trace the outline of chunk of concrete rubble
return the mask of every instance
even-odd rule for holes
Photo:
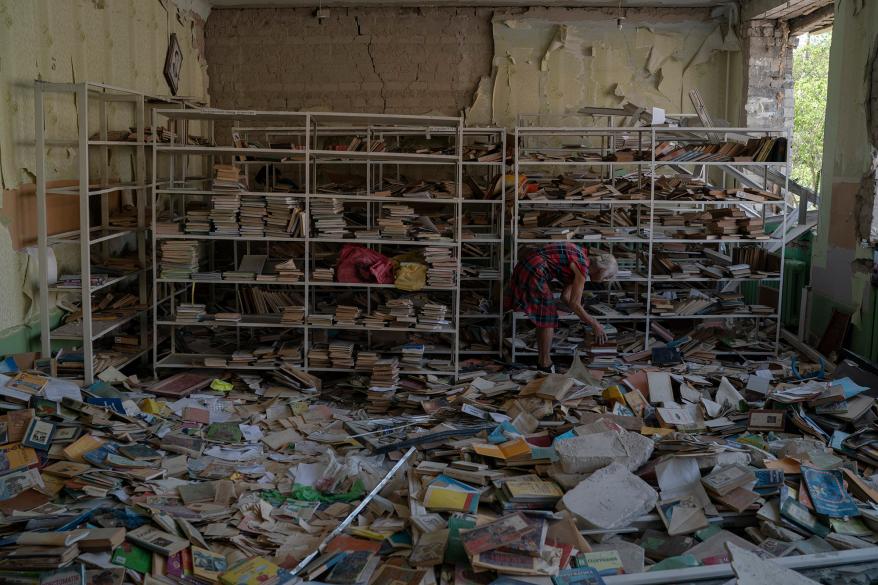
[[[732,557],[732,568],[737,578],[738,585],[818,585],[816,581],[810,579],[801,574],[786,568],[771,560],[764,560],[755,554],[728,541],[726,545]]]
[[[562,497],[561,504],[590,528],[611,529],[628,526],[633,520],[653,510],[659,496],[651,486],[628,470],[626,466],[620,463],[613,463],[593,473]]]
[[[630,471],[634,471],[646,463],[654,451],[654,444],[652,440],[637,433],[619,430],[593,433],[561,440],[556,442],[555,449],[564,472],[572,474],[593,472],[614,462],[623,464]]]

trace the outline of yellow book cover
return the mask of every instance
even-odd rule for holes
[[[68,459],[82,463],[84,463],[83,455],[100,447],[105,442],[101,439],[91,435],[84,435],[73,443],[64,448],[63,453]]]
[[[21,468],[39,465],[39,460],[34,449],[29,447],[22,447],[19,443],[0,447],[0,472],[12,471]]]
[[[264,582],[277,575],[281,571],[280,567],[274,564],[262,557],[254,557],[234,566],[230,569],[220,575],[219,580],[224,585],[260,585]]]
[[[488,457],[506,459],[505,455],[498,445],[490,444],[474,444],[473,449],[477,454]]]
[[[523,437],[518,438],[504,443],[499,446],[506,459],[518,458],[530,456],[531,452],[531,447]]]
[[[425,495],[424,504],[427,509],[440,510],[467,511],[471,508],[472,494],[458,489],[435,486],[430,486],[427,490]]]
[[[556,483],[542,480],[524,480],[522,481],[510,481],[505,484],[507,489],[512,497],[561,497],[565,494]]]

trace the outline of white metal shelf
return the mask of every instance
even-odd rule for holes
[[[426,286],[417,291],[405,291],[392,284],[325,282],[312,279],[312,273],[324,258],[319,250],[333,250],[334,245],[353,244],[417,250],[425,247],[450,248],[457,262],[458,283],[462,281],[460,264],[462,246],[483,246],[498,258],[491,266],[501,265],[505,220],[504,207],[505,182],[499,200],[466,200],[461,197],[386,196],[374,194],[370,189],[384,178],[402,172],[419,174],[418,165],[453,168],[456,193],[462,193],[464,168],[479,169],[479,178],[490,172],[504,173],[505,162],[480,163],[462,160],[463,139],[477,129],[463,129],[459,117],[410,116],[297,112],[285,117],[284,113],[201,110],[196,112],[155,110],[154,120],[170,119],[179,124],[201,124],[201,134],[213,143],[213,123],[220,120],[233,121],[233,130],[248,143],[252,133],[270,134],[260,125],[240,126],[252,122],[267,123],[273,133],[287,137],[273,142],[296,145],[292,148],[243,148],[237,141],[235,147],[165,144],[156,148],[156,153],[171,154],[170,164],[175,168],[171,183],[153,188],[154,202],[163,196],[169,205],[182,206],[183,198],[235,196],[292,198],[304,203],[304,216],[310,218],[303,237],[216,236],[209,234],[156,234],[155,241],[177,240],[228,241],[236,254],[249,252],[251,244],[264,245],[267,252],[277,241],[303,244],[297,260],[306,276],[298,283],[246,279],[202,280],[160,277],[161,266],[156,262],[156,286],[182,287],[186,295],[169,294],[166,299],[188,300],[193,286],[199,284],[234,287],[290,287],[304,294],[305,304],[314,313],[316,295],[332,291],[366,291],[367,305],[364,315],[377,308],[371,290],[396,290],[404,294],[435,293],[449,299],[447,317],[453,324],[439,329],[419,329],[415,327],[288,324],[273,323],[242,316],[241,321],[178,322],[167,318],[153,323],[156,330],[160,327],[213,326],[228,328],[232,332],[267,327],[301,332],[304,369],[312,372],[307,355],[315,336],[324,331],[360,331],[369,336],[382,332],[451,336],[454,350],[449,371],[429,370],[444,375],[455,375],[458,367],[460,286]],[[364,202],[370,219],[382,205],[421,205],[454,207],[454,217],[462,216],[464,204],[490,211],[497,224],[497,237],[462,239],[463,226],[455,222],[453,236],[443,240],[383,238],[326,238],[315,235],[311,205],[331,198],[344,203]],[[183,162],[189,154],[204,155],[205,165],[216,159],[227,161],[229,156],[263,158],[267,160],[231,160],[250,177],[257,171],[251,165],[265,165],[270,174],[273,167],[297,161],[298,166],[283,168],[298,186],[298,192],[274,192],[269,181],[266,191],[217,191],[211,188],[210,179],[187,179]],[[321,165],[362,165],[368,177],[366,191],[336,194],[315,192]],[[447,137],[449,151],[424,153],[405,152],[394,137],[435,135]],[[194,359],[178,349],[173,335],[169,354],[156,362],[156,367],[189,367]],[[342,142],[354,135],[364,137],[366,151],[328,150],[324,138]],[[479,129],[505,152],[505,130]],[[371,144],[383,139],[386,150],[371,150]],[[176,223],[182,224],[181,206],[175,210]],[[216,258],[202,271],[213,272]],[[366,223],[364,229],[375,229],[377,224]],[[247,369],[231,363],[227,369]],[[281,156],[300,160],[274,160]],[[502,323],[498,304],[497,323]],[[194,130],[180,136],[200,133]]]
[[[786,161],[790,160],[788,131],[780,129],[629,127],[533,127],[517,126],[514,137],[514,177],[521,176],[520,169],[532,170],[546,166],[546,177],[555,172],[548,169],[593,167],[594,178],[608,181],[638,178],[643,195],[636,194],[636,199],[626,197],[591,199],[531,199],[521,181],[515,181],[511,217],[512,243],[512,267],[522,247],[551,243],[570,242],[579,245],[599,245],[612,251],[614,246],[629,246],[638,252],[634,262],[642,263],[635,274],[617,281],[645,289],[644,309],[636,315],[596,316],[597,320],[629,322],[642,334],[645,350],[649,343],[652,322],[730,319],[770,319],[776,321],[775,352],[778,348],[780,329],[780,307],[769,313],[716,313],[701,315],[657,315],[652,312],[652,292],[654,287],[688,283],[714,283],[733,286],[745,282],[773,281],[778,283],[778,299],[782,298],[785,239],[770,237],[668,237],[679,227],[662,225],[657,219],[657,211],[680,213],[716,208],[749,208],[751,212],[758,210],[763,220],[770,206],[785,206],[784,200],[753,201],[741,198],[708,200],[696,199],[664,199],[657,193],[658,169],[668,167],[680,173],[692,168],[687,177],[707,177],[708,172],[740,167],[767,173],[780,166],[789,168],[789,162],[761,161],[733,161],[655,160],[654,155],[658,142],[697,143],[742,142],[752,138],[786,138]],[[673,278],[653,274],[653,258],[660,250],[655,247],[667,244],[749,245],[765,249],[780,248],[781,273],[777,275],[722,278],[701,277]],[[638,206],[634,226],[613,226],[613,218],[599,228],[624,227],[632,232],[621,236],[591,235],[567,239],[541,238],[520,238],[523,231],[536,235],[539,228],[520,226],[521,210],[555,212],[595,211]],[[652,154],[649,160],[623,161],[607,160],[619,147]],[[513,312],[511,336],[515,339],[520,321],[529,319],[523,313]],[[570,142],[570,137],[586,137],[588,145],[559,147],[558,143]],[[509,347],[512,361],[518,356],[537,354],[518,351],[513,344]],[[601,160],[567,160],[589,155],[598,154]],[[559,316],[562,321],[579,321],[573,314]],[[784,212],[780,234],[786,234],[786,216]],[[624,170],[625,176],[617,176],[616,169]],[[548,153],[537,158],[531,153]],[[764,190],[770,190],[766,176]]]

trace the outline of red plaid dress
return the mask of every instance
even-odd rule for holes
[[[589,263],[586,251],[580,246],[570,242],[549,243],[541,248],[528,251],[516,265],[513,270],[510,282],[510,294],[506,300],[506,309],[524,312],[537,328],[557,328],[558,322],[557,302],[551,289],[551,283],[557,280],[565,287],[574,281],[575,275],[570,268],[571,263],[577,265],[587,279]]]

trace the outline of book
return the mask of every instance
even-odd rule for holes
[[[132,542],[149,550],[157,552],[165,556],[169,556],[189,547],[189,542],[177,536],[157,529],[149,525],[144,525],[136,529],[127,533],[126,538]]]
[[[21,545],[27,545],[64,547],[69,546],[86,538],[88,534],[88,530],[72,530],[61,532],[38,532],[30,531],[20,533],[16,539],[16,544]]]
[[[282,569],[278,566],[261,556],[257,556],[243,561],[233,566],[220,575],[219,581],[224,585],[260,585],[278,576],[282,573]]]
[[[570,568],[560,570],[558,574],[552,577],[552,581],[553,585],[604,585],[605,583],[600,573],[596,568],[589,566]]]
[[[718,495],[724,495],[734,489],[755,481],[755,475],[751,470],[741,465],[736,464],[724,467],[710,474],[702,479],[703,485],[710,491]]]
[[[196,578],[211,582],[217,582],[220,573],[224,572],[227,567],[226,556],[193,545],[191,548],[193,573]]]
[[[409,558],[409,563],[417,568],[430,567],[442,564],[443,562],[448,541],[449,529],[441,529],[423,533],[413,548]]]
[[[152,565],[152,556],[149,551],[130,542],[123,542],[119,547],[114,550],[111,559],[112,563],[140,573],[149,573]]]
[[[86,585],[122,585],[125,577],[125,568],[100,568],[86,571]]]
[[[588,552],[579,554],[575,557],[577,566],[594,568],[601,576],[615,575],[624,573],[623,565],[618,551],[614,550],[606,550],[608,551]]]
[[[461,532],[460,537],[464,548],[468,555],[473,556],[480,553],[499,548],[505,545],[519,541],[524,536],[535,529],[524,515],[519,512],[502,517],[495,521],[481,526]]]
[[[835,469],[825,470],[801,465],[802,477],[815,512],[821,515],[835,518],[860,516],[860,512],[855,502],[845,488],[841,471]]]
[[[334,565],[328,575],[323,578],[326,582],[339,585],[354,585],[361,583],[368,582],[370,569],[374,571],[380,558],[367,551],[354,551],[352,552],[344,552],[340,558]]]
[[[78,543],[81,550],[89,552],[96,552],[114,549],[122,544],[125,540],[126,530],[124,527],[102,528],[88,529],[88,535]]]
[[[55,432],[55,425],[47,421],[34,417],[30,421],[26,429],[24,436],[21,441],[23,445],[37,449],[44,450],[48,450],[51,446],[53,436]]]

